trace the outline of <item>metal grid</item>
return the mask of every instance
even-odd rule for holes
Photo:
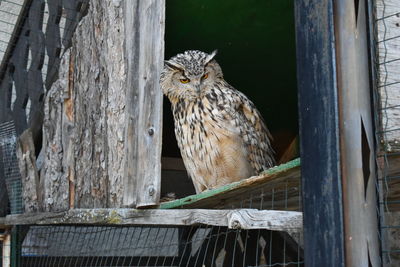
[[[31,226],[22,228],[19,232],[19,261],[21,266],[239,266],[303,266],[302,249],[288,233],[264,230],[235,230],[224,227],[204,226],[172,227],[118,227],[96,226]]]
[[[399,120],[400,104],[400,98],[393,98],[394,95],[398,95],[400,87],[399,68],[400,70],[400,54],[398,50],[400,46],[400,6],[394,4],[394,1],[386,0],[374,0],[373,29],[373,35],[374,71],[375,78],[374,91],[374,97],[376,133],[376,139],[378,146],[378,152],[376,157],[378,169],[378,182],[377,186],[379,191],[380,199],[378,209],[380,220],[380,232],[383,266],[400,266],[400,196],[398,193],[400,186],[400,157],[399,146],[395,143],[396,136],[400,136],[400,130],[399,125],[394,124],[392,120]]]
[[[268,185],[260,188],[256,188],[247,194],[243,195],[238,195],[235,201],[228,200],[225,205],[224,203],[216,207],[220,208],[227,208],[231,209],[242,208],[258,209],[263,210],[276,210],[297,211],[301,211],[301,194],[300,181],[299,177],[294,177],[289,180],[281,183],[279,185],[273,186]]]
[[[252,187],[247,190],[237,191],[224,193],[220,193],[220,197],[215,199],[208,198],[203,201],[201,200],[197,202],[183,204],[178,206],[174,206],[174,208],[200,208],[223,209],[239,209],[243,208],[248,209],[271,210],[296,211],[302,211],[301,194],[301,188],[300,171],[297,172],[281,181],[276,183],[271,182],[264,185],[260,185]]]
[[[3,175],[5,182],[10,205],[10,213],[13,214],[23,213],[22,186],[21,176],[19,171],[18,162],[16,154],[16,134],[13,122],[8,122],[0,124],[0,137],[1,157],[3,165],[3,170],[4,176]]]

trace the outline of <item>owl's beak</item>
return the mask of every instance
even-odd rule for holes
[[[196,82],[195,85],[195,86],[197,93],[200,93],[201,87],[201,83],[200,82]]]

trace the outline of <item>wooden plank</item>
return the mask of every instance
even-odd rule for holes
[[[141,207],[157,205],[160,197],[161,177],[161,154],[162,120],[162,93],[159,87],[159,77],[163,67],[164,53],[164,34],[165,0],[137,1],[125,1],[125,43],[127,66],[126,129],[126,166],[124,178],[124,195],[123,205],[130,207],[134,206]]]
[[[378,88],[380,96],[381,114],[381,128],[382,134],[381,145],[384,145],[383,149],[391,152],[400,151],[400,94],[398,93],[400,90],[400,11],[398,0],[376,0],[377,36],[378,34],[377,47],[379,56],[378,60],[379,82]]]
[[[169,202],[162,203],[160,206],[161,209],[182,208],[217,208],[225,203],[231,204],[236,200],[240,200],[240,196],[253,193],[253,191],[264,187],[266,192],[269,189],[297,188],[297,197],[299,196],[300,178],[300,159],[296,159],[285,164],[271,168],[264,172],[262,175],[253,177],[226,185],[212,190],[205,191],[199,194],[190,196]],[[295,201],[292,207],[288,206],[288,210],[298,210],[299,201]],[[275,199],[276,203],[281,200],[285,201],[284,199]]]
[[[48,225],[62,224],[83,225],[87,224],[106,225],[149,225],[164,226],[195,225],[200,224],[218,226],[225,226],[236,229],[265,229],[277,231],[300,231],[302,228],[302,212],[267,210],[245,209],[224,210],[186,209],[172,210],[150,209],[145,210],[129,209],[74,209],[63,212],[50,212],[19,215],[9,215],[1,220],[0,224],[5,225]]]

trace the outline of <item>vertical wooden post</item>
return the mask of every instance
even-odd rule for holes
[[[368,10],[367,1],[355,1],[337,0],[335,4],[335,24],[337,71],[337,80],[339,96],[339,118],[341,167],[343,190],[344,224],[345,236],[346,266],[380,266],[377,214],[375,159],[374,131],[373,126],[371,91],[370,68],[368,40]]]
[[[336,71],[333,4],[333,0],[296,0],[295,5],[296,39],[297,53],[297,67],[299,102],[300,137],[301,153],[304,226],[304,254],[306,266],[340,267],[345,265],[343,222],[342,195],[341,175],[340,170],[338,100],[336,78]]]
[[[162,126],[162,93],[159,87],[159,81],[160,73],[163,67],[164,53],[165,0],[134,0],[125,2],[125,46],[127,58],[127,69],[126,126],[126,164],[124,176],[124,190],[123,205],[130,207],[134,206],[139,207],[157,205],[160,197],[161,177],[161,148]]]

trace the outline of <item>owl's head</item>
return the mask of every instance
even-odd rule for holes
[[[177,55],[166,61],[164,68],[161,74],[160,82],[163,93],[171,99],[177,98],[192,99],[200,96],[201,94],[214,87],[215,82],[223,79],[223,75],[219,65],[214,58],[217,52],[216,50],[209,54],[196,50],[189,50]]]

